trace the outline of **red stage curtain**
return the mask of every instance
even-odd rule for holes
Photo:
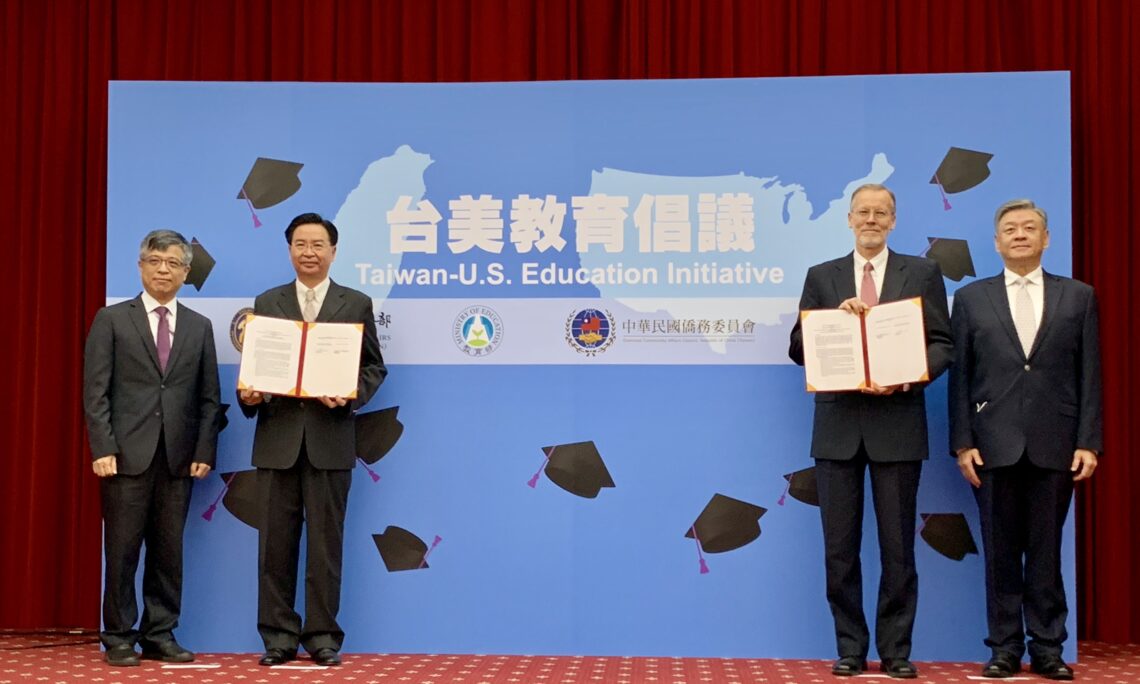
[[[97,483],[89,470],[80,402],[82,343],[91,318],[104,298],[107,84],[108,79],[367,81],[452,81],[777,76],[974,71],[1071,70],[1072,79],[1075,274],[1097,286],[1101,298],[1106,380],[1106,452],[1099,474],[1078,495],[1081,637],[1120,642],[1140,640],[1140,593],[1133,588],[1140,560],[1132,529],[1140,520],[1140,506],[1133,497],[1140,475],[1130,459],[1138,447],[1127,426],[1140,422],[1131,387],[1140,386],[1140,369],[1131,358],[1139,277],[1132,267],[1140,255],[1129,203],[1137,186],[1138,137],[1140,5],[1116,0],[440,0],[0,0],[0,71],[8,98],[0,108],[0,206],[7,207],[8,258],[17,275],[4,291],[8,322],[1,349],[4,387],[0,401],[5,476],[0,487],[0,514],[7,525],[0,537],[0,627],[94,626],[98,623],[100,538]],[[1035,101],[1009,101],[1006,106],[1033,111]],[[161,182],[161,165],[156,159],[155,182]]]

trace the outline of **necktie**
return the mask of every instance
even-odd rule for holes
[[[1014,318],[1015,328],[1025,354],[1028,358],[1036,333],[1036,323],[1032,301],[1029,295],[1027,278],[1021,277],[1016,281],[1017,289],[1014,311]]]
[[[317,315],[316,302],[316,294],[314,290],[309,289],[304,292],[304,302],[303,317],[306,322],[311,322],[315,321]]]
[[[866,262],[863,269],[863,276],[859,296],[860,300],[869,306],[875,306],[878,302],[878,296],[872,274],[873,266],[870,262]]]
[[[156,342],[157,352],[160,370],[165,373],[171,347],[171,338],[168,317],[169,310],[164,306],[160,306],[155,309],[159,317],[157,329]]]

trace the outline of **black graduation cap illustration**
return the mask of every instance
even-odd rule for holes
[[[722,553],[742,547],[758,538],[761,533],[759,520],[767,512],[765,508],[718,493],[716,493],[683,536],[693,538],[697,545],[702,575],[709,572],[701,552]]]
[[[218,421],[218,429],[219,433],[225,429],[228,426],[229,422],[227,415],[228,410],[231,404],[221,403],[220,406]]]
[[[546,457],[544,464],[527,483],[531,488],[535,488],[540,475],[544,471],[552,482],[568,492],[584,498],[597,498],[601,488],[612,488],[616,486],[602,458],[593,441],[587,441],[542,447]]]
[[[302,163],[259,157],[257,157],[236,198],[246,200],[250,208],[255,227],[262,225],[253,209],[262,209],[276,205],[292,196],[302,186],[298,175],[303,165]]]
[[[814,466],[782,475],[787,482],[785,490],[778,501],[778,505],[784,505],[787,494],[804,503],[814,506],[819,506],[819,497],[817,489],[816,472]]]
[[[961,561],[968,554],[978,554],[978,550],[965,517],[963,513],[921,513],[922,523],[919,532],[921,536],[935,551],[955,561]]]
[[[428,568],[427,557],[443,539],[439,535],[435,536],[430,548],[419,537],[407,530],[400,527],[390,525],[386,527],[383,533],[372,535],[378,551],[388,571],[392,572],[408,570],[424,569]]]
[[[945,210],[950,210],[951,206],[946,195],[962,192],[978,185],[990,176],[988,163],[994,154],[955,147],[950,147],[929,183],[938,185],[941,192]]]
[[[191,266],[186,278],[186,283],[192,285],[200,292],[206,280],[216,264],[216,261],[199,241],[193,237],[191,244],[193,255]]]
[[[938,263],[944,276],[956,282],[960,281],[967,276],[974,277],[976,275],[968,243],[965,239],[927,237],[929,245],[924,255]]]
[[[358,414],[355,419],[356,446],[357,456],[374,482],[379,481],[380,476],[368,466],[374,464],[386,455],[401,437],[405,426],[397,420],[399,406],[393,406],[377,411]]]
[[[236,518],[248,526],[258,529],[259,511],[257,500],[257,493],[256,470],[247,470],[228,473],[219,473],[225,484],[223,489],[202,515],[205,520],[211,521],[220,499],[226,509]]]

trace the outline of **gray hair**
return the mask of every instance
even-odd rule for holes
[[[152,251],[163,252],[171,247],[178,246],[182,248],[183,254],[183,265],[188,266],[192,263],[193,250],[191,245],[181,233],[167,229],[158,229],[150,232],[143,239],[140,245],[140,260],[144,259]]]
[[[883,184],[873,183],[868,183],[862,185],[855,189],[851,196],[851,208],[853,208],[856,197],[860,192],[867,191],[885,191],[890,197],[892,208],[892,213],[894,213],[897,207],[895,195],[892,190]]]
[[[1008,213],[1019,210],[1030,210],[1035,212],[1041,219],[1045,230],[1048,230],[1048,219],[1045,210],[1038,206],[1031,199],[1014,199],[1004,203],[997,209],[994,219],[995,235],[999,230],[999,226],[1002,218]]]

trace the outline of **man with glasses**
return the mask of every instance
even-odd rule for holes
[[[297,280],[271,289],[255,298],[255,315],[302,321],[357,323],[364,327],[356,397],[295,398],[269,395],[246,389],[238,391],[243,414],[257,418],[252,464],[257,468],[260,506],[258,628],[266,650],[259,663],[268,667],[292,661],[302,645],[317,665],[338,666],[344,635],[335,618],[339,612],[344,520],[351,477],[356,458],[354,413],[371,399],[387,374],[380,351],[371,299],[365,294],[332,282],[327,274],[336,256],[338,233],[334,223],[312,212],[296,216],[284,231]],[[304,623],[294,608],[298,569],[299,547],[303,524],[307,526],[307,556]]]
[[[876,624],[876,644],[882,671],[894,678],[915,678],[918,672],[909,660],[917,600],[917,577],[914,554],[916,502],[922,463],[928,456],[928,438],[923,384],[882,387],[874,383],[860,392],[822,392],[816,393],[811,453],[815,461],[824,539],[827,596],[834,619],[839,657],[831,671],[838,676],[858,676],[865,670],[870,638],[864,613],[860,555],[865,471],[870,473],[882,563]],[[903,255],[887,249],[887,240],[896,220],[894,193],[881,184],[866,184],[853,192],[848,219],[855,241],[854,253],[809,268],[800,303],[800,310],[839,308],[858,316],[880,302],[922,297],[928,371],[931,382],[948,368],[953,354],[945,288],[939,266],[927,259]],[[798,365],[805,363],[802,333],[798,319],[791,334],[789,355]]]
[[[193,255],[191,245],[177,231],[157,230],[146,235],[140,247],[139,268],[144,290],[138,297],[98,310],[85,344],[84,405],[94,472],[100,477],[104,527],[105,580],[101,637],[108,663],[115,666],[139,665],[136,642],[141,645],[143,658],[174,662],[192,662],[194,654],[179,645],[172,634],[180,616],[183,536],[193,478],[203,478],[215,463],[219,407],[219,380],[211,321],[177,301],[175,296],[187,277]],[[144,610],[138,628],[135,578],[142,544],[146,546],[143,581]]]

